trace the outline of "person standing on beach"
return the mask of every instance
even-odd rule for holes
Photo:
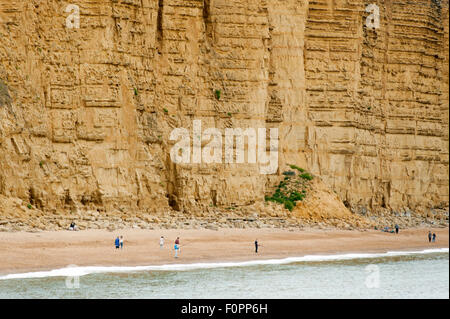
[[[429,231],[428,236],[429,241],[430,243],[432,239],[432,235],[431,231]]]
[[[162,235],[160,238],[160,249],[163,249],[164,243],[164,238]]]
[[[177,240],[176,238],[174,247],[175,251],[175,258],[178,258],[178,253],[180,246],[179,248],[180,242],[179,237],[177,237]]]
[[[399,227],[397,223],[395,226],[395,231],[397,235],[399,232]]]
[[[437,234],[433,233],[432,238],[432,239],[433,244],[436,240],[436,235]]]
[[[258,241],[256,238],[254,245],[255,243],[255,253],[258,253],[258,248],[259,246]]]
[[[115,245],[116,249],[119,249],[120,247],[120,240],[118,235],[117,238],[115,240]]]
[[[123,236],[121,236],[120,239],[120,248],[123,249],[124,239],[123,241]]]

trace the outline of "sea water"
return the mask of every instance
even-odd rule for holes
[[[350,298],[354,299],[365,298],[392,298],[396,299],[413,298],[449,298],[449,261],[448,248],[410,252],[394,252],[370,254],[317,255],[280,259],[227,263],[178,264],[155,266],[129,267],[70,267],[43,272],[4,275],[0,277],[0,298],[175,298],[198,299],[209,298],[244,299],[270,298],[268,299],[315,298],[327,299]]]

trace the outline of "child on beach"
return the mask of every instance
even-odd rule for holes
[[[123,245],[124,241],[123,240],[123,236],[121,236],[120,239],[120,248],[123,249]]]
[[[432,238],[432,239],[433,244],[436,240],[436,235],[437,234],[433,233]]]

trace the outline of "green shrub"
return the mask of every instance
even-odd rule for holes
[[[309,181],[313,179],[313,176],[309,173],[304,173],[299,176],[304,179],[309,180]]]
[[[283,206],[290,211],[292,211],[296,205],[297,201],[303,201],[306,196],[306,189],[298,190],[292,189],[291,186],[295,185],[300,188],[309,187],[305,181],[305,180],[309,181],[313,179],[313,175],[307,172],[303,169],[295,165],[289,165],[292,169],[301,172],[300,179],[291,179],[293,174],[295,177],[295,172],[292,171],[284,172],[284,180],[279,183],[273,195],[271,196],[265,196],[265,200],[285,205]]]
[[[274,194],[273,196],[265,196],[265,201],[270,201],[281,204],[284,204],[284,207],[290,211],[292,211],[295,206],[297,201],[301,201],[305,198],[305,194],[298,193],[297,191],[291,191],[288,197],[286,194],[285,194],[278,188]]]
[[[167,115],[168,111],[165,107],[163,110]]]
[[[27,204],[27,207],[28,209],[32,209],[32,205],[31,204]]]
[[[292,211],[295,206],[296,205],[292,202],[288,200],[289,201],[285,201],[284,206],[284,207],[290,211]]]
[[[215,96],[217,100],[220,100],[221,95],[221,91],[219,90],[215,90]]]
[[[298,171],[302,173],[306,171],[304,169],[299,167],[295,165],[288,165],[292,168],[291,169],[299,170]]]
[[[134,88],[134,95],[137,96],[138,96],[138,92],[137,88]]]

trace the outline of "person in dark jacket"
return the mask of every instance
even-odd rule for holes
[[[120,247],[120,239],[118,235],[117,238],[115,240],[115,245],[116,249],[119,249]]]
[[[430,243],[432,239],[432,235],[431,231],[429,231],[428,236],[429,241]]]

